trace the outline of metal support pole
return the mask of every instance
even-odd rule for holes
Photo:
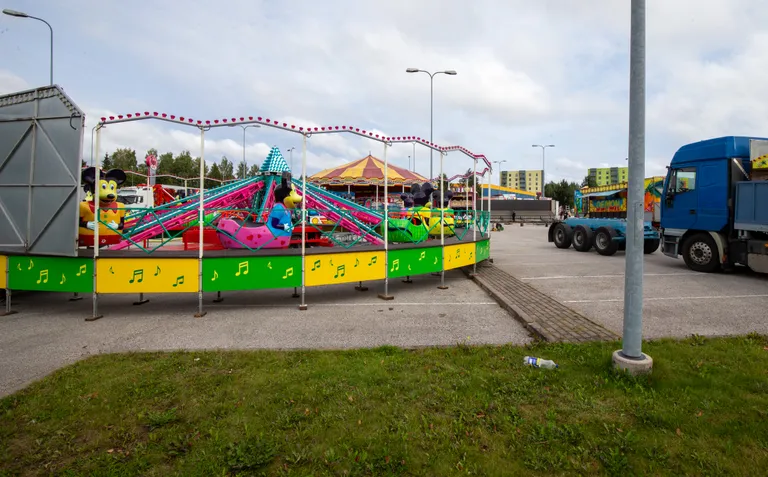
[[[413,172],[416,172],[416,143],[414,142],[412,143],[413,149]]]
[[[0,314],[0,316],[6,316],[17,313],[11,309],[11,290],[9,287],[9,277],[10,261],[7,257],[3,260],[6,260],[5,273],[6,277],[5,299],[5,311]]]
[[[150,299],[144,299],[144,294],[140,292],[138,301],[134,302],[133,305],[135,306],[142,305],[150,301],[148,300]]]
[[[302,208],[301,221],[302,231],[301,254],[302,273],[301,274],[301,302],[299,306],[299,310],[307,310],[308,307],[305,301],[306,285],[306,267],[305,263],[306,251],[306,234],[305,230],[307,214],[306,206],[307,206],[306,170],[307,148],[307,138],[306,134],[302,134]]]
[[[441,150],[440,157],[440,202],[439,207],[440,207],[441,247],[442,260],[441,283],[438,287],[440,289],[445,289],[449,288],[445,284],[445,238],[444,234],[445,230],[444,211],[444,190],[445,182],[443,179],[443,165],[444,161],[443,159],[445,154]],[[429,151],[433,151],[431,147]]]
[[[477,178],[476,174],[477,170],[477,158],[474,158],[473,164],[472,183],[473,205],[472,218],[473,216],[473,242],[477,243],[477,224],[476,197],[477,183],[476,185]],[[477,273],[477,269],[476,265],[477,261],[477,255],[475,252],[475,260],[473,264],[473,270],[472,274],[473,276]]]
[[[430,74],[430,144],[434,143],[433,138],[433,84],[434,74]],[[433,171],[433,149],[434,148],[430,147],[430,179],[434,178]],[[442,172],[441,174],[441,180],[442,178]]]
[[[98,311],[97,274],[97,266],[99,251],[100,212],[98,198],[99,197],[98,188],[94,191],[92,200],[93,200],[95,215],[94,219],[95,223],[93,239],[93,262],[92,266],[93,286],[93,293],[92,316],[89,318],[85,318],[85,321],[94,321],[103,317]],[[96,137],[95,141],[93,166],[95,169],[96,185],[99,185],[100,175],[100,155],[101,130],[103,126],[96,128]]]
[[[204,138],[205,129],[200,127],[200,154],[199,177],[199,194],[198,227],[199,231],[198,254],[198,311],[194,316],[198,318],[205,316],[207,312],[203,311],[203,248],[204,226],[204,186],[205,166],[204,151],[205,153]]]
[[[389,281],[388,277],[389,271],[388,248],[388,169],[388,163],[387,150],[389,146],[385,140],[383,154],[384,164],[384,214],[383,231],[385,260],[384,258],[385,266],[385,289],[383,294],[379,294],[378,297],[384,300],[391,300],[395,297],[388,294],[388,287]]]
[[[79,301],[83,299],[83,297],[78,294],[80,293],[74,292],[72,297],[69,300],[70,302],[75,301]]]
[[[631,5],[629,136],[628,177],[628,194],[625,275],[624,315],[622,349],[614,353],[613,360],[614,366],[628,371],[634,374],[651,371],[653,360],[642,352],[643,275],[644,243],[644,216],[643,205],[645,162],[645,0],[632,0]]]
[[[224,301],[224,299],[221,295],[221,291],[217,291],[217,296],[213,301],[213,303],[220,303]]]
[[[488,228],[489,236],[492,229],[492,203],[491,205],[492,194],[493,170],[491,166],[489,174],[488,195],[487,207],[489,218],[489,224]]]

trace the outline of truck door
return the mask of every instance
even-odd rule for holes
[[[691,166],[672,169],[667,179],[665,194],[662,204],[662,211],[661,226],[666,229],[694,229],[698,216],[698,194],[696,186],[697,166]]]

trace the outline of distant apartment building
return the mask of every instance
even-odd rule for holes
[[[543,174],[543,170],[519,170],[515,171],[500,171],[500,186],[536,193],[541,193],[543,188],[542,178]]]
[[[628,181],[628,167],[610,167],[606,168],[590,168],[587,173],[588,177],[594,180],[596,186],[602,186],[620,183]]]

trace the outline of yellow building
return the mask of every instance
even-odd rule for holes
[[[543,188],[542,178],[543,174],[543,170],[520,170],[516,171],[500,171],[500,184],[502,187],[506,187],[534,193],[541,193]]]
[[[588,177],[593,180],[596,186],[601,186],[626,182],[628,181],[628,167],[609,167],[607,168],[592,168],[588,169],[587,174]]]

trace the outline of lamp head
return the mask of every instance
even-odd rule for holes
[[[29,15],[25,13],[10,9],[3,9],[3,13],[7,15],[24,18],[28,17]]]
[[[420,71],[416,68],[407,68],[406,71],[408,73],[416,73]]]
[[[457,72],[454,70],[448,70],[443,72],[446,74],[449,75],[457,75]]]

